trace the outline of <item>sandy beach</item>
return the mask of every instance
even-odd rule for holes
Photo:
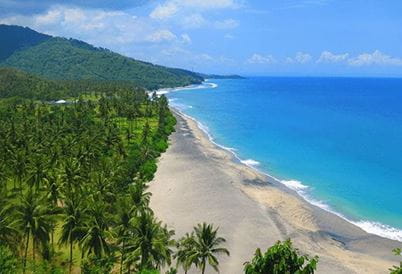
[[[392,255],[392,249],[401,246],[400,242],[387,239],[367,233],[358,227],[335,215],[308,203],[294,192],[273,179],[239,162],[233,154],[213,144],[205,133],[199,129],[194,120],[177,114],[176,132],[170,137],[170,147],[159,160],[157,173],[149,188],[152,193],[151,206],[158,218],[176,231],[176,238],[180,237],[186,232],[190,232],[195,224],[205,221],[219,227],[219,232],[227,241],[226,246],[231,252],[231,257],[220,257],[220,272],[227,274],[243,273],[243,263],[251,259],[256,248],[260,247],[264,251],[278,240],[292,239],[295,245],[303,254],[319,255],[318,273],[389,273],[388,268],[397,263],[398,258]],[[207,273],[214,273],[211,268],[207,268]]]

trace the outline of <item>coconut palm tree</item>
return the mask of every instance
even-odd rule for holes
[[[131,203],[132,207],[131,208],[133,212],[134,215],[138,215],[140,213],[145,211],[152,212],[152,210],[148,207],[152,193],[145,191],[148,189],[148,185],[136,178],[134,178],[133,183],[129,188],[129,195],[131,199]]]
[[[89,220],[85,228],[86,232],[82,239],[80,243],[84,253],[88,255],[93,253],[96,257],[100,258],[104,256],[109,254],[111,250],[109,244],[106,239],[110,237],[109,228],[109,221],[106,215],[106,206],[102,203],[100,199],[96,199],[92,198],[89,203],[91,207],[88,212]]]
[[[228,256],[230,255],[229,251],[225,248],[219,246],[226,241],[224,238],[217,236],[218,227],[215,230],[212,224],[206,224],[205,222],[194,227],[194,233],[195,235],[194,240],[192,243],[194,246],[189,255],[188,260],[192,262],[196,262],[198,267],[201,269],[201,273],[204,274],[207,263],[216,271],[219,272],[219,261],[215,255],[220,254],[225,254]]]
[[[17,241],[18,243],[19,233],[19,232],[16,227],[16,222],[13,218],[12,212],[14,208],[12,204],[9,204],[7,200],[2,197],[0,197],[0,243],[6,244],[13,248]]]
[[[162,266],[171,264],[171,260],[172,252],[171,248],[176,243],[170,238],[174,235],[174,231],[168,230],[166,226],[162,226],[161,222],[156,220],[152,213],[144,212],[137,217],[133,219],[133,237],[127,249],[129,253],[127,257],[127,261],[134,261],[139,260],[138,270],[159,268]]]
[[[194,257],[195,261],[191,261],[190,258],[195,246],[195,241],[194,234],[193,232],[190,234],[188,233],[178,241],[177,246],[177,250],[174,256],[174,257],[177,261],[177,267],[181,266],[186,274],[191,267],[192,264],[198,265],[198,261],[195,260],[198,259]]]
[[[32,236],[32,243],[33,248],[32,252],[34,262],[35,260],[35,252],[38,243],[45,244],[49,242],[49,236],[51,229],[52,218],[50,209],[43,203],[41,198],[36,194],[33,193],[32,189],[29,189],[25,195],[21,197],[20,202],[15,208],[16,214],[16,221],[26,240],[25,243],[25,247],[23,267],[25,273],[28,248],[29,244],[30,236]]]
[[[117,216],[115,222],[115,226],[114,230],[117,238],[117,243],[120,247],[120,251],[121,255],[120,260],[120,273],[124,272],[123,271],[123,263],[125,258],[126,248],[127,241],[132,234],[132,229],[131,220],[133,216],[129,204],[127,197],[123,197],[118,201]]]
[[[80,241],[84,235],[84,227],[85,211],[82,207],[81,199],[77,196],[73,196],[66,199],[62,214],[64,216],[62,228],[61,236],[59,240],[59,244],[69,245],[69,273],[71,273],[73,262],[73,244]]]

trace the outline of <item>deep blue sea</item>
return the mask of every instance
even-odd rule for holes
[[[247,79],[211,80],[200,86],[170,91],[167,95],[172,105],[201,123],[216,143],[232,149],[243,162],[275,177],[297,192],[310,202],[340,215],[369,232],[402,241],[402,79],[382,78],[308,78],[256,77]]]

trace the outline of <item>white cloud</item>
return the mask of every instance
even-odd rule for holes
[[[212,56],[207,53],[198,53],[176,46],[164,49],[160,52],[161,56],[160,55],[159,60],[166,64],[173,65],[177,65],[192,68],[195,66],[201,66],[206,65],[211,66],[215,65],[232,66],[236,63],[233,59],[222,56]]]
[[[184,16],[181,21],[181,25],[185,28],[190,29],[195,28],[199,28],[207,24],[208,23],[207,20],[200,14],[197,13],[186,16]]]
[[[234,8],[240,8],[238,7],[242,6],[240,2],[235,0],[176,0],[174,1],[184,6],[193,7],[193,8],[210,9]]]
[[[232,19],[225,19],[227,20],[219,21],[214,22],[214,24],[215,28],[220,29],[231,29],[235,28],[239,26],[239,24],[236,20]]]
[[[349,55],[348,53],[336,54],[333,53],[328,51],[323,51],[320,56],[319,59],[315,62],[320,63],[337,63],[345,61],[348,59]]]
[[[168,0],[162,4],[158,4],[154,10],[150,13],[150,17],[154,19],[165,19],[169,18],[173,16],[180,10],[186,9],[190,9],[198,11],[203,10],[217,9],[230,8],[237,8],[242,5],[235,0]]]
[[[288,57],[285,59],[285,63],[297,63],[304,64],[308,63],[312,60],[312,56],[310,54],[301,52],[297,52],[295,56],[296,57]]]
[[[400,58],[393,57],[385,54],[378,50],[376,50],[372,53],[363,53],[354,58],[350,58],[348,61],[349,64],[353,66],[380,65],[385,65],[402,66],[402,59]]]
[[[55,6],[43,13],[29,16],[22,15],[7,17],[0,20],[1,23],[22,25],[30,27],[38,31],[53,35],[77,38],[96,45],[104,47],[108,47],[119,50],[120,48],[129,46],[134,43],[159,43],[163,41],[179,42],[175,34],[166,28],[162,29],[158,28],[148,17],[137,17],[125,12],[117,11],[107,11],[96,9],[84,9],[75,7],[59,6]],[[187,42],[189,37],[185,37]]]
[[[229,34],[225,34],[224,37],[225,39],[229,39],[230,40],[235,38],[235,36],[231,34],[227,33]]]
[[[301,52],[298,52],[296,55],[295,59],[297,62],[302,64],[307,63],[311,61],[312,57],[310,54]]]
[[[247,63],[252,64],[272,64],[276,63],[276,62],[275,58],[271,55],[267,55],[265,56],[255,53],[251,56],[251,57],[247,59]]]
[[[179,7],[173,0],[172,2],[168,2],[163,5],[159,4],[150,14],[150,17],[154,19],[159,19],[161,20],[169,18],[176,14],[179,8]]]
[[[216,29],[231,29],[235,28],[239,26],[239,22],[233,19],[226,19],[218,21],[208,21],[202,14],[198,13],[194,13],[189,15],[181,17],[179,20],[179,24],[185,29],[194,29],[204,27],[208,27]]]
[[[171,41],[176,39],[177,38],[175,34],[174,34],[170,31],[166,29],[161,29],[163,30],[158,30],[147,36],[146,40],[152,42],[156,42]]]
[[[181,35],[181,42],[185,44],[191,44],[192,42],[192,41],[189,35],[185,33]]]
[[[239,22],[231,18],[227,19],[216,20],[206,19],[205,16],[206,11],[224,9],[234,9],[242,6],[241,2],[245,0],[166,0],[162,3],[158,4],[150,13],[148,17],[156,21],[162,21],[175,24],[185,29],[192,29],[204,27],[219,29],[230,29],[238,27]]]

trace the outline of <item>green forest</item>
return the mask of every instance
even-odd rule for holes
[[[0,36],[8,43],[1,43],[0,48],[0,67],[11,67],[53,80],[89,80],[112,81],[127,81],[144,88],[150,90],[161,88],[183,86],[201,83],[204,79],[199,74],[185,70],[165,67],[133,59],[113,52],[107,49],[95,47],[82,41],[57,37],[53,37],[41,34],[30,29],[17,26],[0,25]]]
[[[0,175],[0,259],[1,273],[18,273],[23,272],[48,273],[81,272],[85,273],[132,272],[155,270],[172,263],[173,249],[177,244],[173,238],[174,232],[157,220],[148,206],[151,194],[146,189],[156,170],[156,158],[168,147],[167,138],[174,129],[175,119],[170,111],[165,97],[149,97],[142,88],[133,89],[124,84],[117,89],[100,93],[101,87],[89,93],[82,92],[76,99],[61,105],[46,100],[59,95],[60,89],[53,91],[56,84],[63,90],[69,90],[69,86],[62,83],[53,83],[13,70],[1,70],[2,85],[9,81],[9,94],[2,91],[0,105],[0,141]],[[212,237],[216,231],[211,225],[201,224],[195,230],[194,234],[202,237],[206,233],[214,240],[219,241],[219,237]],[[43,93],[27,92],[34,83]],[[194,257],[204,262],[204,270],[206,262],[199,256]],[[106,83],[103,89],[108,90]],[[195,235],[192,239],[197,243]]]

